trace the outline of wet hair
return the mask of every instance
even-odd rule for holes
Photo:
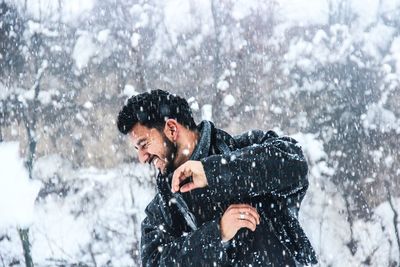
[[[185,99],[162,90],[158,89],[136,95],[129,98],[126,104],[119,113],[117,121],[117,125],[120,132],[127,135],[137,123],[139,123],[149,128],[155,128],[161,131],[163,130],[167,119],[174,119],[187,128],[191,130],[196,130],[196,125],[192,116],[192,113],[187,101]]]

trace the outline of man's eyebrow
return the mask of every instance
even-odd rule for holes
[[[146,137],[142,137],[138,139],[135,145],[135,147],[138,147],[142,142],[146,140]]]

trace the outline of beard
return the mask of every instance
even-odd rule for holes
[[[168,173],[172,173],[175,169],[174,164],[174,160],[177,154],[177,147],[175,143],[171,142],[163,132],[161,132],[162,134],[163,141],[165,145],[165,151],[166,165],[164,171],[159,170],[164,174]]]

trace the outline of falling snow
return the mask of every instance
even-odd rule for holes
[[[400,218],[400,161],[399,156],[400,112],[400,0],[319,1],[315,0],[287,1],[230,1],[156,0],[149,1],[123,0],[5,0],[0,5],[0,256],[4,266],[25,264],[20,237],[21,230],[28,228],[32,259],[36,266],[140,266],[140,225],[145,215],[144,210],[155,194],[155,168],[138,164],[137,154],[127,138],[119,134],[115,124],[117,112],[129,97],[156,88],[166,89],[187,99],[196,121],[209,120],[231,134],[239,134],[252,129],[272,130],[296,139],[304,151],[309,165],[309,188],[300,209],[300,222],[316,251],[320,266],[398,266],[400,262]],[[233,154],[220,161],[225,166],[239,159]],[[265,258],[256,256],[256,264],[265,264]],[[249,166],[256,171],[261,165],[252,162]],[[169,228],[162,224],[157,227],[164,232]],[[193,232],[183,232],[181,237],[189,237]],[[163,252],[164,246],[157,246],[156,251]],[[251,182],[247,185],[252,188],[257,186]],[[170,205],[180,200],[173,198]]]

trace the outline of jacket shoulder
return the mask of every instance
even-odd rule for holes
[[[261,144],[267,141],[272,140],[279,137],[277,133],[271,130],[267,131],[263,131],[258,129],[254,129],[256,130],[251,130],[235,136],[233,138],[237,147],[237,148],[241,148],[255,144]]]

